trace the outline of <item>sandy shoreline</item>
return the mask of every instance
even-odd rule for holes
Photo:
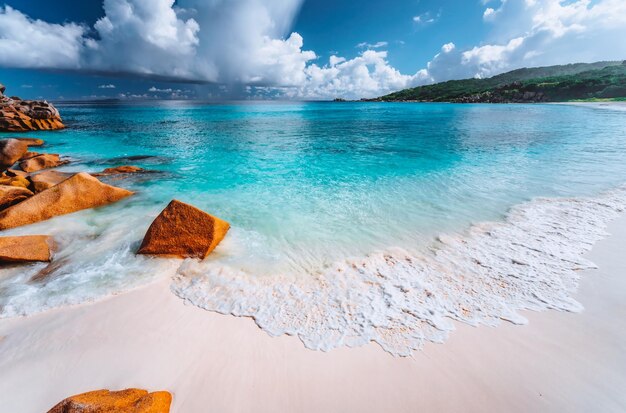
[[[185,304],[169,291],[169,279],[93,304],[55,310],[25,318],[0,320],[0,397],[3,412],[41,413],[69,395],[101,388],[119,389],[130,387],[172,391],[174,399],[172,412],[375,412],[456,411],[473,412],[496,411],[519,412],[623,412],[626,408],[626,330],[621,327],[626,314],[623,292],[626,288],[626,262],[623,258],[623,246],[626,241],[626,215],[609,225],[610,237],[597,243],[589,257],[600,269],[584,272],[577,298],[586,308],[581,314],[555,312],[523,313],[531,320],[528,326],[503,325],[497,328],[460,326],[444,345],[430,344],[410,358],[392,357],[375,344],[353,349],[342,348],[326,353],[307,350],[296,337],[270,337],[249,319],[218,315]]]

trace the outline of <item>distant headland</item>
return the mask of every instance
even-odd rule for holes
[[[593,63],[583,63],[533,68],[522,68],[485,79],[476,78],[460,80],[454,80],[403,90],[373,99],[362,99],[362,101],[379,102],[440,102],[463,103],[528,103],[611,100],[626,100],[626,61],[606,61]]]

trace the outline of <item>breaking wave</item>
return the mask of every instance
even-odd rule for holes
[[[373,341],[393,355],[405,356],[422,347],[425,341],[443,342],[454,328],[453,320],[475,325],[496,326],[503,319],[519,325],[527,322],[518,310],[557,310],[579,312],[583,306],[571,297],[578,284],[579,270],[594,268],[594,264],[582,257],[595,243],[606,235],[606,226],[626,206],[626,186],[593,198],[537,199],[510,209],[505,222],[480,223],[458,236],[441,235],[419,254],[396,248],[354,259],[338,262],[306,277],[282,275],[260,277],[208,262],[185,261],[178,270],[171,288],[174,293],[188,302],[210,311],[253,318],[260,328],[274,337],[285,334],[298,336],[307,348],[325,351],[342,346],[361,346]]]

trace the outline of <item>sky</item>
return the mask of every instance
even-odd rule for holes
[[[7,94],[30,98],[46,98],[51,100],[100,99],[294,99],[301,100],[343,98],[354,99],[374,97],[405,88],[453,79],[490,76],[517,68],[626,58],[626,0],[199,0],[0,0],[0,82],[8,87]]]

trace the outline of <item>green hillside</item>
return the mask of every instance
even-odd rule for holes
[[[485,79],[470,79],[449,81],[400,91],[372,100],[377,101],[419,101],[442,102],[483,102],[496,103],[519,102],[549,102],[588,99],[626,98],[626,61],[624,62],[600,62],[589,64],[576,64],[535,68],[523,68]]]

